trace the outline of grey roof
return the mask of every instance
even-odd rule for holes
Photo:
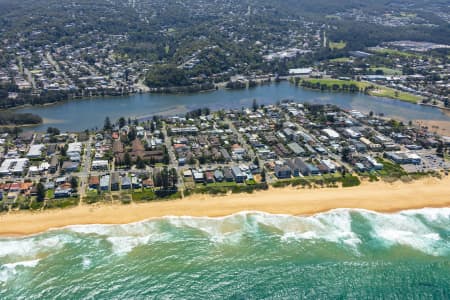
[[[287,145],[291,151],[295,153],[297,155],[305,153],[305,151],[298,143],[294,142],[292,143],[291,143]]]

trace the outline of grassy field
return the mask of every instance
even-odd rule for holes
[[[378,70],[382,70],[385,76],[386,75],[402,75],[402,70],[398,69],[394,69],[385,67],[371,67],[370,70],[374,72]]]
[[[345,84],[347,85],[354,84],[360,89],[364,89],[373,85],[374,89],[370,90],[369,93],[370,95],[380,97],[384,97],[399,100],[412,103],[418,103],[421,99],[420,97],[415,95],[399,91],[394,90],[394,89],[382,86],[367,82],[350,80],[328,79],[329,78],[321,79],[316,79],[310,78],[312,79],[304,79],[314,84],[316,83],[325,84],[329,86],[336,84],[340,87]]]
[[[340,63],[344,63],[352,61],[353,59],[349,57],[343,57],[339,58],[331,59],[330,62]]]
[[[381,49],[374,49],[370,51],[377,53],[378,54],[385,54],[393,56],[406,57],[408,57],[413,58],[411,57],[421,58],[421,55],[413,53],[402,51],[397,50],[393,49],[388,49],[382,48],[384,49],[379,48]]]
[[[332,50],[340,50],[345,48],[347,44],[346,43],[345,41],[335,42],[330,41],[329,44],[329,48]]]
[[[403,92],[397,91],[393,89],[385,87],[377,86],[377,89],[375,90],[370,91],[370,95],[381,97],[391,98],[394,99],[412,103],[418,103],[421,99],[420,97],[415,95]]]
[[[367,87],[373,85],[371,84],[366,82],[351,80],[343,80],[327,78],[315,79],[317,78],[309,78],[307,79],[303,79],[314,84],[318,83],[323,84],[325,84],[329,86],[337,85],[341,88],[344,84],[347,85],[353,84],[356,85],[359,89],[363,89]]]

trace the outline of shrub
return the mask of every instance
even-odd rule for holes
[[[356,176],[348,175],[344,177],[343,177],[341,181],[343,187],[350,187],[359,186],[361,183],[358,177]]]

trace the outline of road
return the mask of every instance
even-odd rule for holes
[[[87,190],[90,171],[92,152],[92,137],[90,137],[88,141],[84,145],[83,163],[81,168],[81,172],[79,174],[78,172],[79,182],[80,180],[79,184],[80,204],[81,204]]]
[[[181,169],[178,164],[174,149],[172,146],[170,137],[168,135],[166,122],[163,122],[163,126],[161,130],[164,136],[164,143],[169,155],[169,163],[168,168],[171,169],[173,168],[177,170],[178,180],[177,186],[180,191],[184,188],[184,182],[183,177],[181,174]]]

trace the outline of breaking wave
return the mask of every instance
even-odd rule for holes
[[[0,238],[0,299],[83,299],[102,298],[109,299],[150,298],[196,299],[201,298],[246,298],[253,294],[257,298],[343,298],[367,299],[376,298],[428,298],[439,299],[448,294],[448,263],[450,256],[450,208],[438,209],[430,208],[387,214],[357,209],[338,209],[310,216],[279,215],[250,211],[219,218],[169,217],[122,225],[91,225],[73,226],[23,238]],[[345,288],[349,294],[336,294]],[[413,287],[410,282],[418,282]]]
[[[16,275],[18,271],[18,269],[23,268],[33,268],[37,266],[40,260],[38,259],[34,259],[36,260],[25,261],[21,261],[13,263],[8,263],[1,265],[0,266],[0,283],[5,282]]]
[[[383,247],[403,246],[434,256],[445,256],[450,254],[450,208],[427,208],[418,210],[411,210],[390,214],[385,214],[359,209],[337,209],[311,216],[300,216],[280,215],[249,211],[219,218],[201,217],[168,217],[121,225],[78,225],[48,232],[41,235],[16,239],[0,239],[0,263],[2,258],[31,259],[44,257],[58,251],[67,244],[79,243],[86,237],[106,241],[114,254],[125,255],[137,247],[155,243],[163,243],[180,242],[188,240],[206,240],[212,244],[237,244],[245,238],[256,238],[262,234],[279,239],[280,243],[328,242],[358,252],[368,239],[375,240]]]
[[[296,242],[321,241],[334,243],[357,252],[359,247],[363,245],[368,235],[379,242],[383,247],[388,248],[396,245],[405,246],[430,255],[443,256],[450,254],[450,208],[428,208],[424,209],[404,211],[397,213],[385,214],[359,209],[337,209],[311,216],[300,216],[280,215],[249,211],[243,212],[220,218],[200,217],[167,217],[123,225],[94,225],[72,226],[67,230],[83,235],[94,235],[105,238],[112,246],[113,251],[117,254],[124,254],[128,253],[138,246],[160,242],[174,242],[189,239],[208,239],[211,243],[224,244],[233,244],[238,243],[244,238],[256,237],[263,233],[279,238],[280,242]],[[356,229],[365,223],[365,232],[360,232]],[[181,234],[186,230],[192,230],[187,234]]]

